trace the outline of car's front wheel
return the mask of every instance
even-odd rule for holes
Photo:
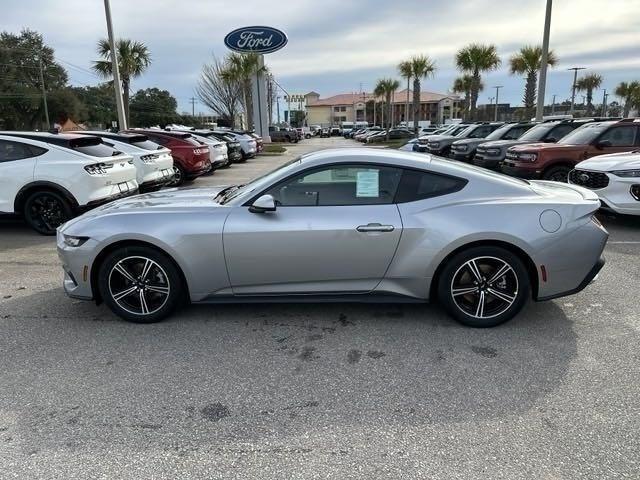
[[[138,246],[120,248],[109,254],[99,268],[98,277],[98,285],[102,299],[115,314],[128,321],[139,323],[152,323],[162,320],[172,313],[180,302],[183,292],[181,277],[177,268],[171,260],[164,254],[150,247]]]
[[[560,182],[567,183],[568,181],[568,176],[570,172],[571,168],[564,166],[557,166],[559,167],[554,167],[545,172],[542,179],[547,180]]]
[[[73,217],[73,212],[69,202],[58,193],[51,191],[38,191],[31,194],[25,202],[23,211],[24,218],[28,225],[40,234],[47,235],[54,235],[58,227]]]
[[[499,247],[483,246],[470,248],[455,255],[444,267],[439,278],[438,293],[440,301],[447,311],[458,321],[467,326],[483,328],[496,326],[511,319],[522,309],[530,295],[530,283],[526,268],[520,258],[508,250]]]

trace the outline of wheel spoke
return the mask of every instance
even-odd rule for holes
[[[131,274],[119,263],[115,265],[114,270],[118,272],[130,281],[135,283],[135,280]]]
[[[467,265],[470,271],[474,277],[476,281],[481,282],[482,280],[482,275],[474,259],[467,261]]]
[[[476,310],[475,316],[481,319],[484,315],[485,297],[485,292],[480,290],[478,304]]]
[[[509,271],[511,270],[511,266],[506,263],[487,281],[488,285],[493,283],[503,276]]]
[[[146,286],[147,290],[148,290],[153,292],[162,294],[167,295],[169,294],[169,287],[165,286],[153,285],[148,285]]]
[[[454,297],[457,296],[464,295],[472,293],[477,293],[478,289],[478,287],[465,287],[463,288],[457,288],[453,289],[451,293]]]
[[[146,299],[144,294],[144,290],[140,290],[139,295],[142,314],[147,314],[149,313],[149,309],[147,305]]]
[[[152,261],[148,259],[146,259],[140,277],[142,281],[144,281],[153,265]]]
[[[487,292],[497,298],[509,304],[512,304],[516,297],[516,295],[512,296],[492,288],[487,288]]]
[[[136,286],[132,286],[132,287],[126,289],[118,293],[114,294],[113,293],[113,298],[116,302],[127,296],[130,295],[135,292],[137,288]]]

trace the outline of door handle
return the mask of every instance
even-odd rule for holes
[[[366,225],[361,225],[356,228],[357,231],[362,232],[391,232],[395,229],[393,225],[383,225],[379,223],[370,223]]]

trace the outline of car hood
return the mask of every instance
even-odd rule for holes
[[[570,145],[566,144],[546,143],[527,143],[529,144],[517,145],[511,148],[516,151],[529,151],[533,150],[538,151],[544,151],[552,149],[552,150],[568,152],[579,152],[584,151],[587,146],[585,145]]]
[[[621,153],[597,156],[579,163],[575,168],[596,171],[634,170],[640,170],[640,153],[636,152],[629,152],[627,153]]]
[[[502,148],[529,143],[525,141],[513,140],[494,140],[492,141],[488,141],[482,142],[481,146],[484,148]]]
[[[453,142],[453,145],[457,146],[464,145],[478,145],[482,143],[484,139],[480,139],[474,138],[472,139],[464,139],[458,140]]]
[[[429,135],[428,138],[429,141],[432,142],[447,140],[455,140],[457,137],[449,135]]]

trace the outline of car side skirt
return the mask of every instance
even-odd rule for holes
[[[371,292],[367,293],[304,294],[274,295],[238,295],[210,296],[201,300],[192,302],[195,304],[215,304],[238,303],[429,303],[425,299],[385,293],[376,293]]]

